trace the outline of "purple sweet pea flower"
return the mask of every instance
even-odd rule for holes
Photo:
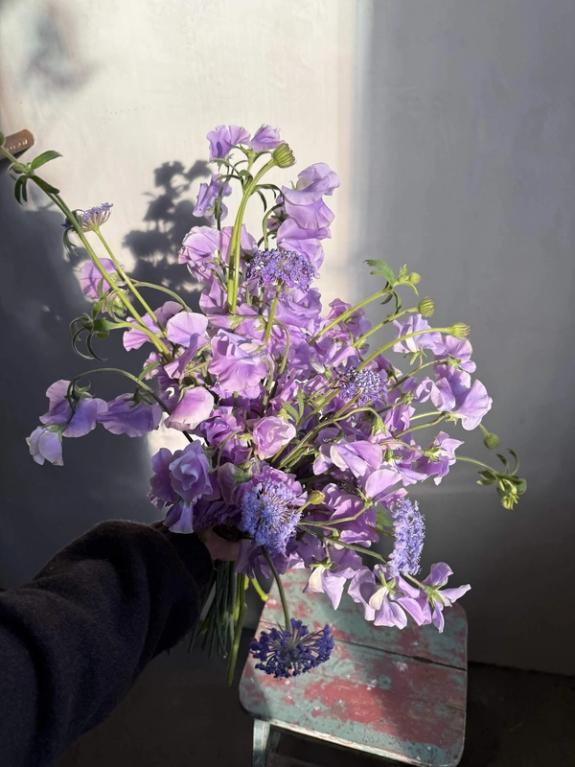
[[[123,394],[108,402],[106,412],[99,416],[99,423],[108,431],[116,435],[124,434],[130,437],[140,437],[158,428],[162,412],[160,407],[156,404],[151,404],[143,402],[136,402],[131,394]]]
[[[280,138],[278,129],[272,127],[264,124],[256,131],[251,140],[250,144],[252,149],[257,152],[271,151],[281,144],[283,142]]]
[[[208,459],[200,442],[194,441],[181,450],[175,451],[169,464],[170,485],[177,496],[188,503],[192,503],[204,496],[209,495],[213,492]]]
[[[200,386],[186,389],[177,405],[170,415],[166,420],[166,426],[181,431],[186,431],[195,429],[198,425],[211,416],[214,406],[214,397],[208,390]]]
[[[290,442],[296,435],[296,430],[294,426],[281,418],[273,416],[270,416],[257,420],[253,428],[253,439],[256,446],[256,452],[259,458],[263,459],[270,458],[279,450]]]
[[[174,457],[171,451],[166,448],[161,448],[158,452],[153,455],[151,460],[153,473],[150,483],[150,499],[155,506],[160,509],[167,505],[174,504],[178,501],[178,497],[171,483],[170,465]]]
[[[225,183],[221,176],[213,174],[209,183],[201,183],[199,188],[197,200],[192,212],[194,216],[201,217],[212,217],[215,213],[215,205],[217,200],[230,195],[232,190],[229,183]],[[220,217],[223,218],[227,215],[227,207],[220,201]]]
[[[455,450],[463,444],[463,442],[453,438],[444,431],[438,433],[431,446],[428,450],[415,461],[413,465],[416,471],[420,473],[425,477],[433,477],[434,483],[438,486],[443,478],[447,475],[451,466],[456,463]]]
[[[312,570],[304,591],[310,591],[316,593],[325,593],[329,599],[334,609],[338,609],[346,583],[362,568],[362,560],[358,554],[348,549],[338,549],[331,546],[330,551],[331,562],[327,564],[321,563],[312,566]]]
[[[52,384],[46,392],[49,402],[49,411],[40,418],[41,423],[46,426],[62,426],[62,433],[64,437],[78,438],[86,435],[94,429],[101,417],[105,413],[107,406],[103,400],[89,396],[81,396],[76,402],[73,410],[66,396],[70,385],[69,381],[61,379]]]
[[[88,299],[94,301],[109,290],[110,286],[91,260],[87,260],[81,264],[77,272],[79,284],[83,294]],[[115,271],[113,263],[110,259],[102,258],[101,263],[107,273],[114,275]]]
[[[400,353],[414,353],[423,349],[431,349],[435,354],[435,350],[443,348],[442,335],[438,332],[432,332],[428,333],[423,333],[397,342],[393,347],[393,351]],[[393,324],[396,328],[398,332],[398,338],[414,333],[418,333],[431,327],[429,324],[420,314],[414,314],[404,319],[394,321]]]
[[[462,427],[466,430],[472,430],[477,427],[486,413],[491,409],[492,399],[488,394],[486,388],[480,381],[476,380],[472,383],[469,374],[464,371],[458,371],[446,366],[444,369],[445,375],[439,379],[431,387],[430,397],[437,410],[449,412],[461,418]]]
[[[39,426],[26,439],[31,455],[34,461],[42,466],[46,460],[53,465],[63,466],[62,451],[62,431],[56,427],[43,427]]]
[[[249,144],[250,138],[249,133],[242,127],[234,125],[220,125],[208,133],[207,137],[210,144],[210,161],[226,158],[233,146],[241,144]]]
[[[393,577],[383,565],[376,565],[372,571],[367,568],[360,570],[352,579],[348,592],[353,601],[363,606],[365,619],[377,626],[396,627],[402,629],[407,625],[407,613],[419,625],[425,624],[425,614],[418,601],[419,591],[407,583],[401,576]]]
[[[182,311],[169,319],[166,324],[166,335],[171,342],[196,351],[202,345],[208,342],[208,338],[207,333],[208,319],[204,314],[186,311]]]
[[[262,390],[262,382],[270,370],[271,361],[268,355],[261,349],[260,345],[244,339],[235,334],[220,330],[212,340],[212,359],[208,367],[209,372],[214,376],[217,382],[215,388],[222,397],[231,396],[236,393],[240,396],[252,399],[259,397]]]
[[[122,343],[126,351],[137,350],[150,340],[149,337],[136,326],[134,328],[127,331],[123,334]],[[182,307],[178,302],[172,301],[168,301],[154,311],[156,317],[161,326],[165,326],[169,319],[176,314],[181,311]],[[143,323],[147,328],[155,333],[159,333],[160,329],[154,320],[146,313],[142,318]]]
[[[425,617],[425,623],[432,623],[441,633],[444,628],[444,621],[443,608],[451,606],[466,593],[470,590],[471,586],[467,585],[453,588],[443,588],[447,583],[449,578],[453,573],[452,569],[445,562],[432,564],[429,575],[423,582],[425,590],[419,593],[418,602]]]

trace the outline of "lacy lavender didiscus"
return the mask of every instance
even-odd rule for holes
[[[235,565],[218,561],[200,632],[208,646],[228,657],[231,674],[236,660],[247,587],[251,584],[265,600],[261,582],[275,576],[285,614],[285,626],[271,628],[253,642],[251,651],[262,670],[279,678],[307,671],[328,659],[334,644],[329,626],[310,629],[289,614],[280,575],[293,567],[309,568],[308,590],[325,593],[336,609],[345,590],[374,625],[403,628],[411,621],[444,629],[444,611],[470,587],[446,588],[452,570],[444,563],[433,564],[427,577],[418,577],[425,527],[422,512],[409,494],[428,478],[438,485],[458,460],[478,465],[481,484],[495,485],[505,508],[512,508],[525,489],[513,451],[498,456],[503,465],[497,469],[458,452],[463,442],[448,433],[447,428],[482,429],[486,448],[497,448],[498,438],[480,423],[493,404],[483,384],[473,377],[475,367],[466,324],[432,327],[433,301],[425,297],[405,307],[402,291],[417,296],[420,277],[403,266],[397,273],[384,261],[368,260],[379,289],[355,306],[336,299],[323,309],[319,290],[312,286],[323,262],[322,240],[329,237],[333,214],[325,201],[340,184],[337,175],[322,162],[301,170],[294,183],[278,186],[263,177],[274,170],[283,172],[296,162],[290,147],[266,124],[251,136],[242,126],[218,126],[208,136],[214,175],[200,186],[194,214],[207,222],[188,231],[178,257],[199,287],[199,310],[189,308],[190,295],[181,296],[161,285],[138,282],[125,271],[101,232],[113,209],[109,202],[83,210],[70,210],[56,189],[37,174],[39,168],[59,155],[51,150],[24,164],[0,146],[0,152],[10,160],[18,202],[26,201],[28,184],[36,184],[64,214],[66,247],[82,246],[87,258],[78,274],[82,290],[92,307],[72,323],[73,345],[84,355],[94,359],[93,340],[120,331],[126,352],[144,351],[140,376],[104,367],[53,383],[46,391],[50,406],[27,441],[35,462],[62,465],[62,439],[84,436],[99,426],[114,434],[142,437],[161,424],[182,433],[189,443],[179,450],[160,449],[152,458],[151,500],[165,515],[165,524],[176,533],[200,533],[213,527],[222,537],[241,541],[241,556]],[[93,395],[85,380],[104,370],[128,378],[131,390],[107,402]],[[250,199],[265,205],[260,230],[251,234],[242,223]],[[223,225],[232,183],[240,187],[241,197],[232,226]],[[370,303],[376,309],[374,324],[363,311]]]

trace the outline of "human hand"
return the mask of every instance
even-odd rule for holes
[[[239,555],[240,549],[240,545],[239,541],[229,541],[218,535],[212,528],[199,532],[198,536],[207,548],[210,553],[213,560],[228,561],[236,561]]]

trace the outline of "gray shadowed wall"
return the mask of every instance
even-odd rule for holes
[[[358,204],[363,211],[356,230],[355,257],[382,257],[396,265],[406,263],[424,276],[421,289],[436,299],[438,326],[461,320],[470,323],[479,376],[495,400],[486,423],[519,451],[530,490],[515,512],[501,510],[493,491],[474,486],[471,466],[458,466],[442,486],[417,492],[428,517],[428,561],[444,558],[455,569],[457,581],[473,583],[464,603],[470,619],[470,653],[477,660],[570,673],[575,673],[574,559],[575,505],[572,478],[575,467],[572,437],[575,420],[575,361],[573,352],[575,260],[575,4],[570,0],[489,0],[481,2],[403,0],[374,2],[363,21],[365,51],[362,122],[358,152],[362,170]],[[363,280],[358,295],[371,287]]]

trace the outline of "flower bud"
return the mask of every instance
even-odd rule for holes
[[[419,284],[421,280],[421,276],[419,273],[415,272],[411,272],[409,276],[409,281],[411,285],[415,285]]]
[[[470,332],[470,328],[467,324],[463,323],[455,323],[450,329],[450,333],[454,336],[461,339],[466,338]]]
[[[495,434],[490,432],[486,432],[484,436],[483,442],[486,448],[491,449],[495,449],[499,446],[500,442],[500,438]]]
[[[434,313],[435,309],[435,305],[433,299],[429,297],[425,297],[418,303],[418,310],[420,314],[424,317],[431,317]]]
[[[318,505],[324,502],[325,498],[324,493],[318,490],[313,490],[309,495],[308,500],[306,505]]]
[[[276,165],[281,168],[287,168],[295,164],[295,158],[291,149],[287,143],[282,143],[272,151],[272,157]]]

